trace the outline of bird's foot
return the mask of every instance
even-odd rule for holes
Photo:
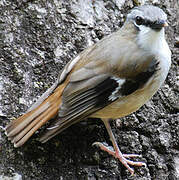
[[[108,146],[106,143],[96,142],[92,144],[97,146],[101,148],[100,149],[107,152],[111,155],[118,159],[119,159],[120,162],[128,169],[132,176],[134,174],[134,170],[128,165],[136,166],[140,166],[138,167],[145,166],[147,165],[143,162],[135,162],[127,159],[125,158],[130,158],[141,157],[141,155],[133,154],[122,154],[119,149],[118,153],[117,151],[116,153],[113,148],[114,147]]]

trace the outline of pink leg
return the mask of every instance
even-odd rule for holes
[[[128,165],[137,166],[146,166],[146,164],[142,162],[136,162],[126,159],[127,158],[141,157],[140,155],[134,154],[122,154],[118,146],[114,136],[111,129],[109,122],[109,120],[107,119],[103,119],[103,121],[105,125],[111,140],[113,145],[114,149],[106,144],[105,144],[98,142],[93,143],[93,145],[95,145],[99,146],[101,150],[103,150],[107,152],[111,155],[112,155],[116,158],[120,160],[120,161],[129,171],[133,176],[134,172],[134,170]]]

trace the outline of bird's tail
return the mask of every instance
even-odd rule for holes
[[[56,116],[60,107],[61,102],[62,98],[62,94],[66,83],[63,83],[56,88],[53,93],[38,106],[34,109],[30,111],[9,123],[6,127],[5,132],[9,139],[14,145],[14,147],[18,147],[23,145],[39,128],[51,119]]]

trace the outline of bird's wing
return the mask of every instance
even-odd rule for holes
[[[50,128],[48,128],[45,134],[41,137],[40,141],[45,142],[71,125],[81,120],[120,98],[131,94],[137,90],[142,88],[148,82],[151,77],[158,69],[158,62],[155,58],[151,57],[139,65],[140,67],[129,64],[130,67],[127,68],[128,73],[129,74],[125,75],[126,72],[121,71],[116,74],[116,67],[112,68],[108,68],[107,61],[100,61],[97,65],[92,61],[80,68],[77,67],[75,71],[72,72],[69,78],[69,82],[63,92],[62,99],[62,103],[58,114],[59,116],[57,120],[53,122]]]

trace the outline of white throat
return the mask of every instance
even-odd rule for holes
[[[142,48],[149,53],[156,55],[158,54],[165,53],[169,51],[168,45],[165,39],[164,30],[164,28],[163,28],[159,31],[152,30],[150,27],[147,27],[142,25],[141,24],[140,29],[137,39],[138,45]]]
[[[158,83],[161,84],[165,79],[169,70],[171,62],[171,52],[167,43],[165,39],[164,28],[159,31],[152,30],[151,28],[144,26],[143,27],[139,27],[141,28],[137,38],[137,42],[140,47],[141,48],[145,50],[149,55],[153,55],[157,58],[160,63],[160,67],[161,75]]]

